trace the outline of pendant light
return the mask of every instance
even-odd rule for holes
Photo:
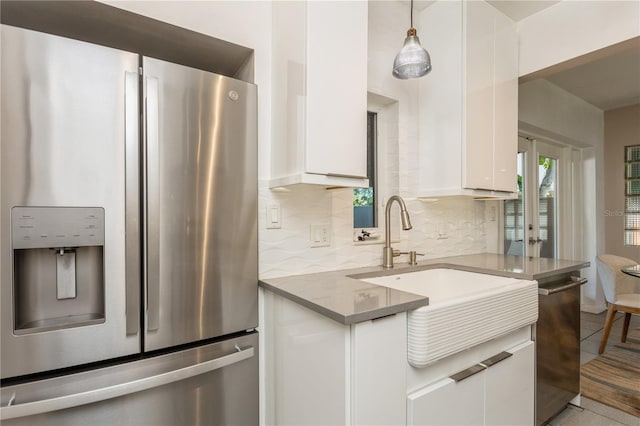
[[[401,79],[408,79],[421,77],[432,71],[431,62],[429,53],[422,47],[415,28],[413,28],[413,0],[411,0],[411,26],[407,32],[407,36],[401,49],[395,58],[392,73],[394,77]]]

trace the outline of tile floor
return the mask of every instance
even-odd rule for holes
[[[581,397],[581,408],[570,405],[558,415],[549,421],[548,425],[555,426],[640,426],[640,418],[636,417],[589,399]],[[581,317],[581,364],[585,364],[598,356],[598,350],[603,334],[603,327],[606,313],[594,314],[582,312]],[[623,316],[620,312],[617,316],[607,343],[607,348],[620,341],[623,320]],[[633,315],[629,328],[640,328],[640,316]]]

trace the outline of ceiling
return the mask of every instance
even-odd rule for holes
[[[604,111],[640,103],[640,36],[628,42],[605,49],[601,52],[604,56],[587,61],[583,64],[554,72],[544,77],[545,79]]]
[[[559,2],[560,1],[542,0],[488,0],[489,3],[506,15],[515,21],[518,21],[529,16],[549,7]]]
[[[604,111],[640,103],[640,37],[621,43],[550,68],[537,74],[559,87],[569,92]],[[521,20],[535,13],[559,3],[558,1],[500,0],[487,1],[508,16],[517,21]]]
[[[559,87],[569,92],[604,111],[640,103],[640,37],[601,50],[538,72],[524,78],[520,82],[529,81],[536,78],[544,78]],[[515,21],[518,21],[555,5],[560,1],[542,0],[487,0],[490,4]],[[420,10],[430,5],[434,1],[420,0],[415,0],[415,8]]]
[[[515,21],[518,21],[539,11],[549,7],[559,2],[559,0],[487,0],[490,4]],[[436,1],[434,0],[414,0],[414,10],[422,10]],[[410,7],[410,0],[398,0]]]

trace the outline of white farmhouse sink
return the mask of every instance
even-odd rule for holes
[[[408,361],[413,367],[422,368],[440,359],[536,322],[538,315],[538,303],[537,282],[441,268],[362,279],[367,282],[428,297],[430,305],[408,312]]]
[[[522,282],[518,279],[502,277],[443,268],[436,268],[419,271],[383,276],[363,280],[369,282],[391,288],[429,297],[429,305],[431,306],[449,301],[457,302],[462,298],[468,298],[487,292],[497,291]]]

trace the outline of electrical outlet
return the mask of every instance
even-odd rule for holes
[[[310,247],[323,247],[331,245],[330,229],[329,225],[323,225],[310,225]]]

